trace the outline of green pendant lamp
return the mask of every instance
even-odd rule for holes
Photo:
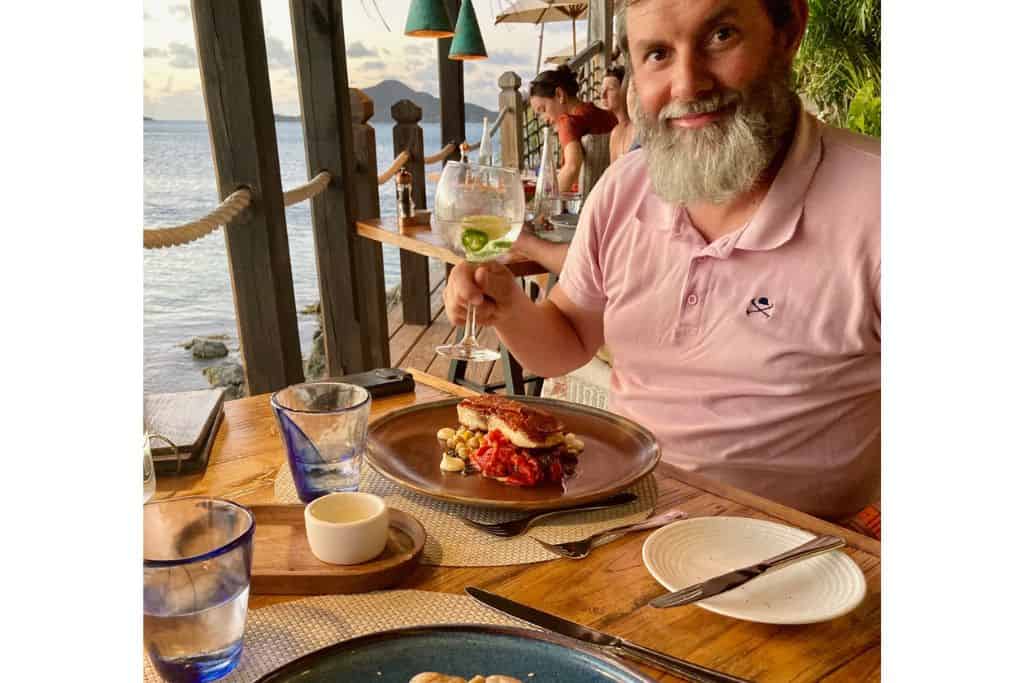
[[[454,35],[450,18],[444,0],[413,0],[410,6],[405,29],[405,35],[414,37],[429,38],[448,38]]]
[[[462,0],[455,31],[449,53],[449,59],[462,61],[475,60],[482,60],[487,58],[487,54],[471,0]]]

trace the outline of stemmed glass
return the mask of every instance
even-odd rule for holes
[[[434,207],[434,215],[446,243],[469,262],[480,263],[493,260],[509,251],[521,229],[525,211],[525,197],[520,174],[515,170],[462,162],[447,162],[437,185]],[[435,352],[450,359],[472,361],[494,361],[500,358],[499,352],[479,345],[476,335],[475,305],[469,304],[463,339],[455,343],[437,347]]]

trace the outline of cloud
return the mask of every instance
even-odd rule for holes
[[[378,60],[362,63],[359,67],[360,69],[365,70],[386,70],[388,65],[385,62]]]
[[[347,48],[346,55],[351,58],[375,57],[379,56],[378,51],[369,49],[361,42],[357,41]]]
[[[172,42],[168,44],[168,52],[171,58],[169,65],[176,68],[189,69],[194,68],[198,65],[196,52],[193,47],[179,42]]]
[[[268,67],[271,69],[282,69],[294,70],[295,65],[293,56],[283,41],[276,37],[268,35],[266,38],[267,46]]]
[[[152,48],[148,47],[143,49],[144,58],[164,58],[168,56],[167,51],[160,48]]]
[[[479,63],[482,65],[499,65],[516,67],[520,67],[529,61],[521,52],[517,52],[510,50],[497,50],[489,53],[487,59]]]
[[[179,21],[186,21],[191,17],[189,4],[175,4],[169,6],[168,9],[169,13],[179,19]]]
[[[435,54],[436,48],[433,41],[428,42],[417,42],[409,44],[404,47],[404,50],[407,55],[423,56],[427,56]]]

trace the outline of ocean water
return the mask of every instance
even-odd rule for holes
[[[208,387],[202,368],[238,358],[237,328],[223,232],[219,230],[204,238],[183,246],[143,251],[144,265],[144,392],[182,391]],[[145,121],[144,126],[144,227],[171,226],[195,220],[213,209],[219,203],[206,123],[201,121]],[[317,323],[315,316],[301,314],[301,309],[319,300],[309,201],[286,208],[290,256],[301,346],[304,358],[309,353]],[[300,122],[277,122],[277,135],[283,188],[288,190],[307,181],[302,130]],[[195,360],[181,344],[196,336],[220,336],[229,349],[229,359]],[[393,159],[392,123],[376,123],[378,170],[386,169]],[[398,249],[384,246],[385,281],[388,288],[400,282]],[[423,124],[425,153],[432,154],[441,148],[440,124]],[[381,216],[395,216],[396,210],[393,181],[380,186]],[[467,123],[466,134],[470,142],[480,141],[481,123]],[[434,183],[427,181],[427,209],[433,206]],[[427,173],[440,170],[440,163],[427,167]]]

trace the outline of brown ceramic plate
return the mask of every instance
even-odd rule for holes
[[[476,506],[525,510],[568,507],[597,500],[627,488],[653,470],[660,457],[660,450],[652,434],[634,422],[602,410],[558,400],[516,396],[517,401],[537,406],[557,416],[565,425],[567,432],[572,432],[583,440],[584,448],[574,475],[565,481],[564,487],[553,484],[536,487],[515,487],[477,475],[441,472],[440,468],[441,448],[436,436],[438,429],[458,426],[456,406],[461,399],[453,399],[417,405],[385,415],[369,426],[367,460],[377,472],[403,486],[433,498]]]

